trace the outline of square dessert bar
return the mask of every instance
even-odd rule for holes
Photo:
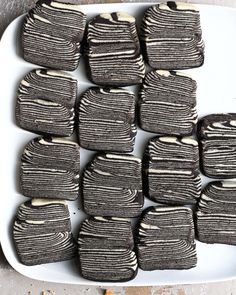
[[[197,121],[196,98],[196,90],[197,86],[194,80],[182,73],[179,72],[160,70],[149,72],[145,77],[140,91],[139,114],[139,122],[141,128],[149,132],[153,132],[161,134],[176,135],[184,136],[192,134],[194,132]]]
[[[23,56],[25,60],[31,63],[50,68],[71,71],[75,70],[78,65],[80,57],[80,42],[82,41],[85,27],[86,17],[82,11],[81,6],[64,2],[52,0],[39,0],[34,8],[30,10],[25,19],[22,32],[22,42]]]

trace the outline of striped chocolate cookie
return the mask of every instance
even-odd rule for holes
[[[137,254],[139,266],[141,269],[150,271],[151,270],[176,269],[187,269],[195,267],[197,262],[197,257],[194,238],[194,225],[192,215],[192,211],[190,208],[182,207],[161,207],[150,207],[144,211],[143,215],[140,220],[137,230]]]
[[[214,178],[236,178],[236,113],[232,113],[230,114],[212,114],[204,117],[199,121],[198,128],[198,135],[200,140],[200,144],[201,164],[202,171],[206,176]]]
[[[50,68],[71,71],[75,70],[78,65],[80,57],[80,42],[82,41],[85,27],[86,17],[82,10],[81,6],[66,2],[51,0],[41,0],[36,3],[36,5],[26,16],[24,22],[22,33],[22,42],[23,56],[25,60],[31,63]]]
[[[196,140],[191,137],[159,136],[151,139],[148,144],[145,153],[143,162],[144,176],[144,188],[148,196],[152,201],[170,204],[195,204],[200,196],[201,188],[201,180],[199,170],[199,161],[198,144]]]
[[[147,74],[145,78],[140,92],[139,113],[139,120],[141,128],[149,132],[153,132],[161,134],[176,135],[184,136],[192,134],[195,128],[197,121],[196,98],[196,82],[189,77],[181,73],[172,71],[156,70],[158,71],[152,71]]]
[[[69,214],[68,207],[65,201],[50,199],[47,200],[43,199],[31,199],[33,200],[27,201],[19,206],[15,219],[13,227],[13,237],[17,253],[22,264],[29,265],[35,265],[56,262],[71,259],[76,255],[76,246],[71,231],[70,217]]]
[[[172,1],[168,1],[167,3],[158,4],[151,7],[145,12],[142,23],[141,30],[141,38],[145,51],[145,56],[149,65],[156,69],[160,69],[173,70],[193,68],[201,66],[204,61],[204,44],[202,38],[202,34],[200,22],[200,14],[198,10],[194,5]]]
[[[196,214],[196,224],[197,236],[200,241],[206,243],[220,243],[227,244],[236,245],[236,181],[218,181],[210,182],[203,191],[201,195],[200,200]]]
[[[21,82],[18,91],[16,107],[16,120],[18,125],[22,128],[36,133],[61,136],[69,136],[73,133],[74,127],[74,109],[77,93],[77,80],[63,72],[43,69],[37,69],[28,73]]]
[[[134,146],[135,138],[137,131],[135,121],[135,97],[133,93],[127,90],[119,88],[103,88],[91,87],[82,96],[77,110],[79,119],[78,128],[78,134],[80,146],[87,149],[103,151],[132,152]]]
[[[133,279],[136,275],[138,270],[137,259],[134,251],[133,250],[134,244],[130,220],[120,218],[110,217],[91,217],[82,223],[79,233],[78,243],[79,247],[79,268],[82,276],[87,279],[95,281],[124,282]]]
[[[29,142],[26,146],[22,155],[21,164],[20,183],[22,194],[28,197],[35,198],[35,197],[42,198],[52,198],[59,199],[74,200],[78,197],[79,189],[79,172],[80,158],[79,147],[76,143],[60,138],[50,138],[38,137]]]
[[[134,217],[140,215],[144,203],[142,191],[141,160],[132,155],[112,154],[98,154],[86,168],[83,177],[83,203],[85,212],[90,215],[101,216]]]
[[[113,13],[104,13],[97,16],[89,22],[88,27],[87,41],[88,45],[88,61],[91,80],[97,85],[122,86],[140,84],[144,75],[145,70],[142,56],[140,52],[140,47],[139,40],[136,29],[135,18],[124,12],[117,12]]]

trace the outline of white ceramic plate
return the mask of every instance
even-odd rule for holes
[[[19,204],[27,199],[19,194],[18,185],[19,159],[25,144],[37,135],[32,133],[22,130],[15,125],[14,118],[15,99],[19,82],[28,71],[38,67],[26,62],[21,58],[19,42],[19,33],[21,28],[23,17],[20,17],[9,25],[2,38],[0,45],[0,74],[1,79],[0,98],[0,109],[1,143],[0,162],[1,182],[0,191],[1,197],[0,216],[1,220],[0,227],[0,235],[2,247],[5,255],[10,264],[19,272],[29,277],[40,280],[64,283],[97,285],[98,283],[81,278],[73,261],[62,262],[29,267],[19,263],[13,246],[11,230],[13,217]],[[198,81],[197,101],[199,117],[214,112],[236,112],[236,10],[228,8],[199,5],[201,16],[201,21],[206,50],[204,67],[186,71]],[[190,270],[180,271],[172,270],[145,272],[140,269],[137,276],[134,280],[124,283],[115,283],[115,285],[124,285],[128,286],[149,285],[178,284],[217,281],[236,278],[236,247],[218,244],[210,245],[197,242],[198,263],[196,268]],[[123,10],[135,16],[140,20],[144,10],[152,4],[143,3],[131,4],[125,4],[83,5],[84,11],[90,18],[99,13],[106,12],[111,12]],[[85,215],[79,208],[79,201],[69,203],[72,221],[73,231],[76,235],[78,225]],[[92,85],[85,76],[83,59],[78,69],[72,73],[79,81],[79,94]],[[139,130],[134,152],[137,156],[141,156],[149,134]],[[87,162],[89,157],[93,153],[81,149],[81,158],[82,166]],[[145,200],[145,207],[150,205],[150,201]],[[114,285],[110,283],[103,283],[103,285]],[[204,177],[203,182],[207,181]]]

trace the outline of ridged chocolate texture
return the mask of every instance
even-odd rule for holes
[[[200,241],[206,243],[220,243],[227,244],[236,245],[236,181],[225,181],[218,181],[210,182],[203,191],[201,195],[196,214],[196,226],[197,236]]]
[[[80,146],[87,149],[105,151],[128,152],[132,152],[134,146],[135,138],[137,131],[135,123],[135,97],[133,93],[121,88],[100,88],[92,87],[85,92],[82,96],[78,108],[79,118],[78,129]]]
[[[71,226],[68,208],[66,202],[49,199],[50,200],[37,199],[33,199],[24,203],[18,208],[13,227],[13,237],[17,253],[22,264],[29,265],[35,265],[60,261],[71,259],[76,255],[76,248],[71,231]]]
[[[20,184],[23,195],[33,198],[37,197],[42,198],[52,198],[59,199],[74,200],[78,197],[79,189],[79,173],[80,157],[79,146],[73,142],[59,138],[48,138],[38,137],[29,142],[25,148],[21,160]]]
[[[199,161],[198,144],[196,140],[190,137],[160,136],[151,139],[148,144],[145,153],[143,162],[144,176],[144,183],[147,194],[150,199],[157,202],[172,204],[195,204],[200,196],[201,188],[201,180],[199,170]]]
[[[22,32],[22,42],[23,56],[26,61],[42,66],[50,68],[71,71],[75,70],[78,66],[80,55],[80,42],[82,41],[85,27],[86,17],[81,10],[81,6],[57,1],[47,0],[41,0],[36,3],[36,6],[26,15]]]
[[[197,257],[195,248],[194,233],[194,227],[192,215],[192,211],[190,208],[182,207],[149,207],[144,213],[140,220],[137,233],[137,254],[139,267],[144,270],[181,269],[187,269],[195,267],[197,262]]]
[[[141,128],[149,132],[153,132],[161,134],[176,135],[183,136],[192,134],[195,128],[197,122],[196,99],[196,82],[192,79],[180,73],[172,71],[161,71],[153,71],[148,73],[145,78],[140,93],[139,118]]]
[[[80,229],[78,241],[79,249],[79,266],[81,274],[84,278],[91,280],[105,282],[103,281],[118,282],[127,281],[132,279],[136,276],[138,268],[136,255],[133,250],[134,244],[130,220],[112,217],[91,217],[83,222]]]
[[[74,107],[77,94],[77,80],[60,71],[55,71],[43,69],[37,69],[28,73],[21,82],[18,91],[16,107],[16,119],[17,123],[21,128],[41,134],[55,135],[60,136],[69,136],[73,133],[74,127]]]
[[[141,160],[131,155],[111,154],[101,154],[96,156],[90,164],[86,167],[83,178],[83,203],[85,212],[90,215],[101,216],[134,217],[140,215],[143,206],[144,200],[142,192],[142,183]]]
[[[214,178],[236,178],[236,113],[231,113],[229,114],[214,114],[203,117],[199,122],[198,127],[198,134],[200,141],[201,165],[202,171],[206,176]]]
[[[172,70],[193,68],[201,66],[204,61],[204,44],[202,38],[202,34],[200,22],[200,14],[196,7],[192,5],[183,3],[177,3],[169,1],[165,4],[158,4],[151,7],[145,12],[142,23],[141,30],[141,39],[144,46],[147,61],[150,66],[156,69],[161,69]]]
[[[91,80],[96,84],[100,85],[121,86],[132,85],[141,83],[145,73],[145,69],[142,56],[140,53],[140,45],[136,29],[135,18],[123,12],[118,12],[114,13],[104,13],[97,16],[89,22],[88,27],[87,44],[88,42],[88,61]]]

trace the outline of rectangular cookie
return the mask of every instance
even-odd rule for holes
[[[77,81],[76,79],[61,71],[41,69],[37,69],[29,72],[22,80],[18,89],[18,92],[15,112],[17,125],[22,128],[39,134],[61,136],[71,136],[74,130],[75,114],[74,108],[77,94]]]
[[[144,76],[145,70],[142,56],[140,50],[140,46],[134,17],[124,12],[116,12],[112,13],[103,13],[98,15],[89,22],[88,27],[87,41],[88,45],[88,57],[89,75],[93,83],[98,85],[115,86],[125,86],[139,84],[141,83]]]
[[[152,201],[170,204],[195,204],[200,196],[201,188],[201,181],[199,167],[199,160],[198,143],[193,137],[157,136],[153,138],[149,141],[145,151],[143,162],[144,180],[143,186],[147,197],[149,197]]]
[[[31,198],[50,198],[72,200],[77,199],[79,194],[79,181],[80,153],[78,144],[74,142],[60,138],[39,137],[30,141],[25,148],[21,158],[20,181],[20,185],[22,194]]]
[[[196,230],[197,236],[200,241],[204,243],[220,243],[225,244],[236,245],[236,181],[225,180],[221,181],[217,181],[211,182],[206,186],[201,195],[196,214]]]
[[[75,70],[78,66],[80,58],[80,44],[83,38],[85,28],[86,18],[85,14],[82,11],[81,5],[66,2],[51,0],[41,0],[36,3],[35,7],[31,9],[24,19],[23,29],[21,34],[23,55],[24,59],[28,62],[49,68],[71,71]]]
[[[52,199],[47,199],[47,200],[35,198],[20,205],[15,218],[13,226],[13,238],[19,260],[23,264],[29,266],[55,262],[62,261],[74,258],[76,253],[76,246],[71,231],[70,217],[67,205],[65,201]]]
[[[133,249],[134,245],[130,220],[114,217],[91,217],[83,221],[80,229],[78,241],[79,267],[81,275],[85,278],[90,280],[104,282],[122,282],[134,279],[137,274],[138,268],[136,255]]]
[[[78,126],[78,134],[80,146],[86,149],[101,151],[122,152],[132,152],[134,146],[137,129],[135,122],[135,97],[133,93],[125,89],[119,88],[105,88],[91,87],[81,96],[77,111],[79,119]]]
[[[155,207],[149,207],[144,211],[137,228],[137,254],[139,266],[142,270],[148,271],[153,270],[176,269],[189,269],[195,267],[197,262],[197,257],[194,238],[194,226],[192,214],[192,209],[185,207],[178,207],[157,206]]]
[[[147,9],[143,17],[141,28],[141,38],[144,48],[146,61],[153,69],[172,70],[178,70],[199,67],[204,63],[204,44],[202,38],[202,33],[200,21],[200,14],[198,8],[192,4],[180,3],[182,2],[167,1],[167,3],[162,3],[154,5]]]
[[[191,78],[179,72],[159,70],[147,73],[141,86],[139,106],[139,122],[142,129],[148,132],[153,132],[158,134],[184,136],[191,135],[195,130],[197,121],[196,98],[196,82]]]
[[[213,178],[222,178],[227,179],[236,177],[236,113],[230,113],[226,114],[212,114],[204,117],[199,121],[198,126],[198,135],[200,144],[201,164],[201,168],[203,173],[207,176]]]
[[[142,182],[141,159],[138,158],[132,155],[127,155],[106,153],[104,154],[97,154],[91,162],[87,166],[84,172],[82,181],[83,205],[85,212],[90,215],[97,216],[134,217],[141,214],[144,201],[144,197],[142,191]]]

